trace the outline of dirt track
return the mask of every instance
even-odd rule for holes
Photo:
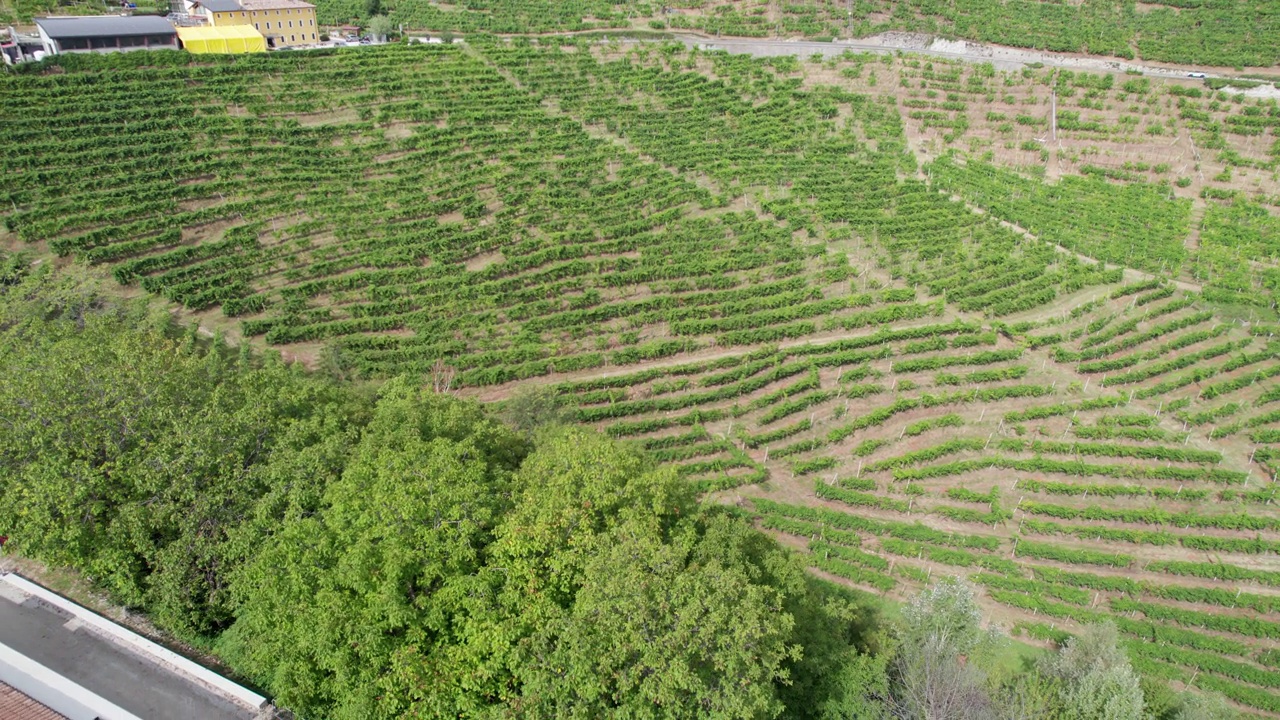
[[[1204,73],[1208,77],[1230,77],[1220,74],[1215,68],[1129,61],[1120,59],[1022,49],[957,40],[948,40],[920,34],[891,32],[865,38],[820,42],[797,40],[740,38],[713,38],[697,35],[676,33],[674,37],[688,46],[761,56],[799,55],[806,56],[818,53],[829,56],[838,55],[846,51],[892,54],[900,51],[977,63],[990,62],[999,70],[1018,70],[1029,64],[1041,63],[1045,66],[1097,72],[1123,72],[1131,69],[1155,77],[1186,78],[1190,72]]]

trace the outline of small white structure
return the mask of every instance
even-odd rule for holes
[[[212,22],[214,12],[234,12],[243,10],[235,0],[183,0],[184,7],[189,15],[202,18],[207,22]]]

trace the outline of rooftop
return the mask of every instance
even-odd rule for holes
[[[156,16],[78,16],[76,17],[60,17],[36,18],[35,23],[51,38],[58,39],[69,38],[156,35],[173,35],[175,31],[173,25],[164,18]]]
[[[240,0],[239,4],[246,10],[266,10],[289,9],[314,9],[315,5],[299,0]]]
[[[238,11],[242,10],[240,4],[235,0],[199,0],[199,4],[209,11],[218,12],[223,12]]]

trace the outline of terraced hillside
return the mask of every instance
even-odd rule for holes
[[[1215,2],[1200,0],[1161,0],[1139,3],[1110,0],[1070,3],[1047,0],[955,0],[946,4],[921,0],[691,0],[469,0],[463,3],[428,0],[317,0],[317,14],[322,25],[336,26],[372,18],[381,12],[406,29],[462,33],[523,34],[623,30],[696,32],[714,36],[760,38],[781,37],[823,40],[858,38],[889,31],[921,32],[1016,47],[1195,65],[1268,68],[1280,61],[1280,12],[1270,0]],[[106,5],[70,0],[0,0],[0,22],[8,24],[50,14],[90,14],[106,11]],[[143,9],[165,12],[167,4],[142,2]]]
[[[376,380],[405,373],[496,403],[531,385],[553,386],[577,420],[642,444],[719,502],[733,505],[795,547],[819,573],[899,598],[941,573],[963,573],[984,587],[990,617],[1032,638],[1049,639],[1097,616],[1117,619],[1143,672],[1216,690],[1256,713],[1280,714],[1279,515],[1272,503],[1280,454],[1279,363],[1267,283],[1273,270],[1269,208],[1240,198],[1184,198],[1143,178],[1064,179],[1053,186],[973,153],[936,151],[927,167],[916,160],[921,129],[900,83],[872,84],[877,71],[912,80],[916,61],[851,59],[818,78],[793,57],[761,60],[654,45],[614,47],[491,41],[464,46],[412,46],[216,59],[157,54],[67,59],[58,71],[1,77],[0,190],[6,248],[103,267],[129,292],[148,292],[235,341],[265,344],[324,370]],[[1199,237],[1218,231],[1253,240],[1228,244],[1253,271],[1226,295],[1198,292]]]
[[[1280,12],[1270,1],[1206,2],[1199,0],[1161,0],[1149,3],[1129,3],[1116,0],[1065,3],[1042,0],[958,0],[944,4],[922,0],[788,0],[679,0],[672,2],[597,0],[470,0],[465,3],[444,3],[427,0],[386,0],[373,6],[408,28],[463,32],[532,33],[619,29],[696,31],[713,35],[748,37],[802,37],[817,39],[861,37],[884,31],[910,31],[934,33],[1003,45],[1190,64],[1268,67],[1280,60],[1277,32],[1280,28]],[[355,0],[321,0],[317,4],[321,22],[338,25],[369,14],[369,4]]]
[[[681,0],[677,2],[578,0],[569,3],[543,0],[472,0],[467,3],[440,3],[423,0],[388,0],[380,5],[397,21],[414,28],[462,32],[533,33],[625,28],[695,31],[717,36],[835,38],[863,37],[885,31],[909,31],[933,33],[1010,46],[1190,64],[1268,67],[1280,60],[1280,49],[1275,38],[1280,25],[1278,10],[1266,0],[1226,3],[1175,0],[1138,4],[1110,0],[1067,4],[1043,0],[928,2],[921,0],[864,0],[857,2],[818,0]],[[317,4],[322,17],[336,24],[361,15],[367,5],[350,0],[322,0]]]

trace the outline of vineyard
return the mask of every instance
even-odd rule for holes
[[[411,28],[454,32],[533,33],[621,29],[695,31],[713,35],[747,37],[799,37],[822,40],[865,36],[886,31],[925,32],[1011,46],[1189,64],[1268,67],[1280,60],[1280,10],[1267,0],[1222,3],[1193,0],[1164,0],[1139,7],[1116,0],[1072,4],[1034,0],[998,3],[987,0],[961,0],[947,4],[917,0],[863,0],[857,3],[822,0],[681,0],[674,2],[591,0],[471,0],[466,3],[448,4],[417,0],[387,0],[381,4],[393,20]],[[350,0],[322,0],[316,3],[322,23],[340,25],[363,15],[367,3]]]
[[[393,22],[410,29],[463,33],[523,34],[621,30],[694,32],[727,37],[792,37],[824,41],[895,31],[920,32],[1016,47],[1184,64],[1267,68],[1280,61],[1280,11],[1270,0],[1242,0],[1238,2],[1205,2],[1201,0],[1168,0],[1136,5],[1115,0],[1067,4],[1045,0],[1022,0],[1000,3],[989,0],[959,0],[945,4],[921,0],[861,0],[855,3],[824,0],[679,0],[671,3],[648,0],[470,0],[465,3],[439,3],[428,0],[389,0],[371,5],[363,0],[319,0],[316,4],[320,23],[333,26],[369,19],[370,6],[386,12]],[[90,14],[104,11],[102,4],[46,0],[5,0],[0,3],[0,23],[29,22],[35,16],[60,13]]]
[[[0,77],[6,115],[0,135],[0,246],[62,263],[83,263],[232,341],[268,346],[323,372],[373,381],[406,374],[497,404],[549,386],[570,418],[641,446],[702,491],[781,538],[819,574],[898,599],[942,575],[962,574],[982,587],[990,616],[1030,641],[1057,640],[1095,618],[1116,621],[1142,674],[1217,691],[1253,714],[1280,715],[1280,514],[1273,505],[1280,462],[1280,351],[1274,306],[1277,223],[1268,193],[1191,193],[1150,168],[1067,172],[1054,182],[1001,154],[981,142],[983,121],[1044,133],[1044,92],[1074,88],[1090,102],[1129,102],[1212,114],[1194,131],[1229,136],[1232,126],[1273,129],[1274,107],[1190,93],[1196,86],[931,65],[914,58],[757,59],[654,44],[623,46],[472,39],[467,45],[420,45],[219,58],[154,53],[65,59],[59,70]],[[1085,118],[1061,133],[1103,133]]]
[[[1268,318],[1274,305],[1275,208],[1280,207],[1275,127],[1280,123],[1280,109],[1270,94],[1250,95],[1261,83],[1153,79],[1144,77],[1026,68],[1019,72],[1000,72],[990,66],[907,58],[888,66],[866,56],[848,54],[827,58],[814,57],[804,64],[805,83],[835,82],[859,93],[896,92],[911,150],[924,162],[919,176],[994,215],[1059,246],[1095,258],[1174,278],[1243,319]]]
[[[887,31],[925,32],[1011,46],[1189,64],[1268,67],[1280,60],[1280,12],[1268,0],[1228,3],[1170,0],[1142,9],[1114,0],[1076,4],[1029,0],[1007,3],[973,0],[941,4],[919,0],[864,0],[853,4],[819,0],[682,0],[675,2],[580,0],[553,3],[547,0],[473,0],[465,4],[445,4],[416,0],[389,0],[381,4],[395,21],[408,27],[425,30],[513,34],[626,29],[692,31],[721,36],[752,37],[799,37],[820,40],[866,36]],[[320,19],[327,24],[341,24],[362,16],[366,4],[352,0],[322,0],[317,3]]]

